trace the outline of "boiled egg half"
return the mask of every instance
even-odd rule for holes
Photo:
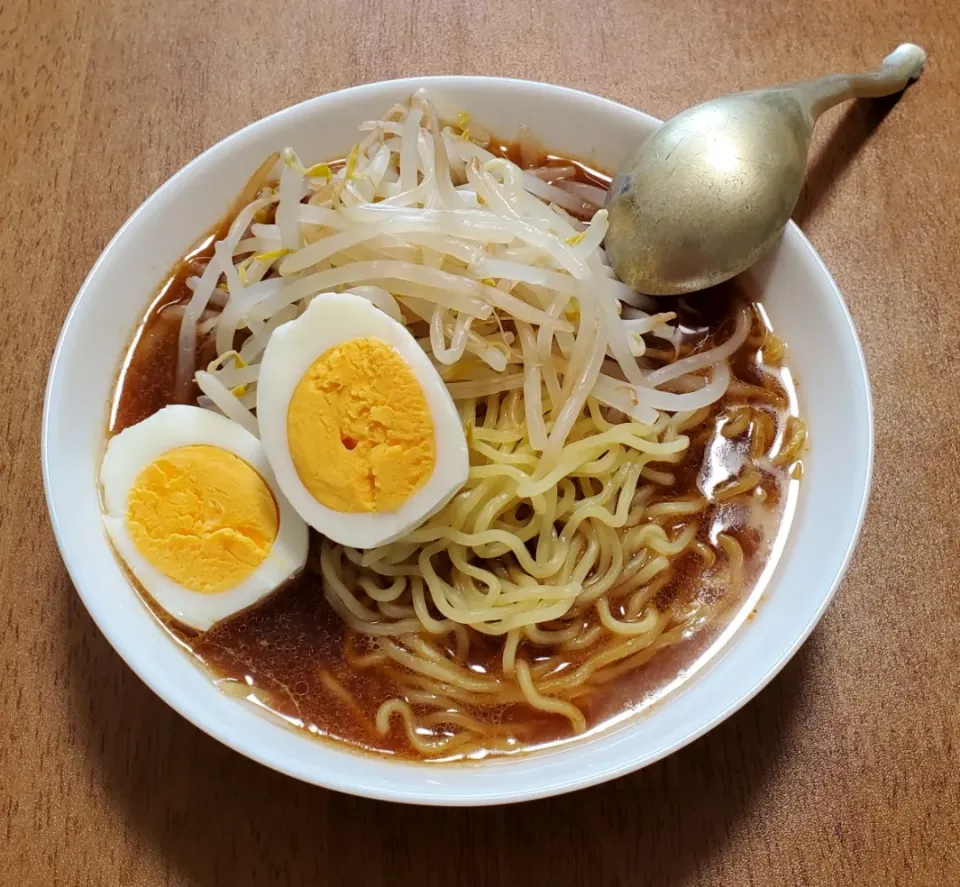
[[[308,528],[278,488],[260,442],[242,426],[223,416],[195,406],[170,405],[109,439],[100,474],[104,503],[104,524],[114,548],[141,585],[164,610],[184,624],[203,630],[228,616],[254,604],[304,567],[308,548]]]
[[[263,355],[257,387],[257,412],[263,446],[281,489],[297,511],[314,528],[335,542],[358,548],[371,548],[396,540],[440,509],[466,483],[469,467],[467,443],[456,407],[437,371],[406,327],[359,295],[327,293],[314,298],[300,317],[275,329]]]

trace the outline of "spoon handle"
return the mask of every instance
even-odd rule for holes
[[[868,98],[885,96],[901,91],[911,82],[920,76],[926,59],[926,52],[916,44],[904,43],[886,57],[878,67],[869,72],[860,74],[839,74],[831,75],[806,83],[798,84],[795,88],[801,101],[809,107],[812,118],[816,120],[823,112],[837,104],[852,98]]]

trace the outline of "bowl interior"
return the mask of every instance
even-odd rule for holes
[[[216,222],[251,172],[267,154],[288,144],[310,162],[344,153],[354,141],[355,127],[422,85],[443,92],[495,132],[509,137],[527,123],[546,145],[613,170],[658,122],[647,115],[596,97],[548,85],[489,78],[425,78],[364,86],[316,98],[251,125],[208,150],[161,187],[123,226],[92,269],[64,325],[51,368],[44,413],[43,460],[48,506],[64,560],[87,608],[114,648],[157,694],[203,730],[249,757],[300,779],[355,794],[421,803],[484,804],[540,797],[599,782],[650,763],[699,736],[749,699],[781,668],[816,624],[840,579],[859,531],[869,485],[872,455],[872,419],[866,371],[850,317],[829,274],[799,230],[791,224],[774,254],[757,270],[767,312],[787,343],[812,441],[793,530],[775,576],[755,617],[696,678],[648,713],[584,741],[539,754],[460,765],[415,764],[362,755],[294,733],[221,693],[159,627],[123,575],[102,533],[96,477],[104,443],[107,408],[123,354],[158,282],[198,236]]]

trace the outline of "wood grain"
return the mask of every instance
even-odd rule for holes
[[[960,434],[957,198],[960,194],[960,27],[955,0],[814,0],[808,1],[600,0],[522,4],[505,0],[357,0],[353,2],[172,0],[0,0],[0,582],[0,883],[7,885],[420,885],[892,885],[960,885]],[[824,121],[798,217],[838,280],[860,329],[872,376],[877,412],[876,485],[862,541],[838,598],[799,655],[757,699],[707,737],[643,772],[577,795],[512,808],[450,811],[404,808],[344,797],[296,783],[239,757],[191,727],[151,694],[114,654],[80,605],[61,564],[45,514],[39,467],[39,429],[44,379],[58,330],[80,281],[114,230],[152,190],[199,151],[245,123],[314,94],[365,81],[421,73],[487,73],[546,80],[589,90],[665,116],[709,95],[873,63],[905,38],[926,45],[931,59],[923,79],[898,102],[851,105]]]

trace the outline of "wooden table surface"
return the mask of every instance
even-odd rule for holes
[[[443,885],[959,885],[960,879],[960,401],[958,394],[960,131],[960,21],[955,0],[711,0],[609,0],[520,3],[510,0],[285,0],[158,0],[0,0],[0,858],[1,885]],[[399,807],[342,796],[297,783],[243,759],[193,728],[147,690],[109,647],[80,604],[61,563],[46,516],[38,458],[44,380],[58,329],[83,277],[115,229],[167,177],[203,149],[250,121],[318,93],[368,81],[421,73],[485,73],[551,81],[608,96],[664,117],[710,95],[874,63],[905,38],[925,45],[931,58],[923,78],[901,101],[848,106],[823,121],[798,217],[844,291],[862,338],[874,387],[877,439],[875,486],[862,541],[837,599],[801,652],[760,696],[706,737],[644,772],[571,796],[509,808],[449,811]]]

